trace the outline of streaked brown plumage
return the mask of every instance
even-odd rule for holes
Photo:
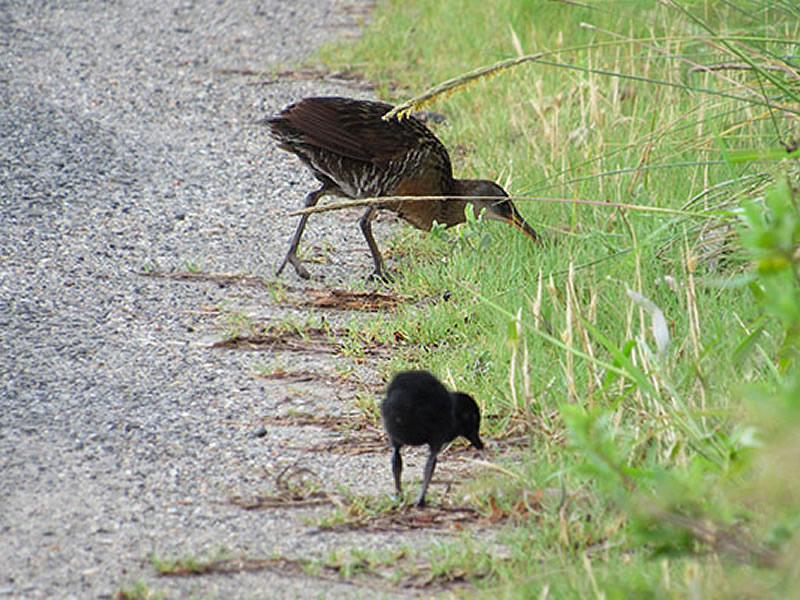
[[[299,156],[323,185],[306,196],[305,207],[313,207],[325,193],[357,199],[384,196],[443,196],[439,201],[397,201],[384,206],[417,228],[430,231],[434,221],[450,226],[465,222],[464,206],[473,204],[476,216],[485,207],[485,217],[506,222],[519,228],[540,245],[541,239],[516,210],[505,191],[496,183],[486,180],[453,179],[449,155],[443,144],[421,121],[413,117],[385,121],[381,118],[393,107],[384,103],[336,97],[318,97],[304,99],[287,107],[276,116],[265,121],[281,148]],[[361,217],[360,226],[371,252],[377,277],[385,278],[382,258],[370,227],[376,208],[369,206]],[[308,279],[310,275],[298,258],[297,251],[308,216],[303,214],[286,257],[276,273],[281,274],[287,263],[292,264],[299,276]],[[481,196],[490,198],[467,200],[462,196]]]

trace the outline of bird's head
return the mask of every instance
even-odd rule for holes
[[[476,216],[485,208],[485,218],[502,221],[520,229],[535,242],[541,246],[542,240],[532,227],[521,216],[503,188],[494,182],[487,180],[471,180],[463,179],[454,181],[456,194],[460,196],[470,196],[475,198],[468,201],[474,207]]]
[[[472,446],[480,451],[484,446],[479,436],[480,420],[480,412],[477,404],[471,396],[467,394],[459,392],[452,392],[453,407],[456,425],[456,434],[464,437],[469,440]]]

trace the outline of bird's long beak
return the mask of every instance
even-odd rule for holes
[[[509,223],[523,231],[527,235],[540,247],[543,243],[541,238],[531,226],[526,222],[513,205],[511,205],[512,212],[512,216]]]
[[[521,230],[539,246],[543,246],[543,240],[529,224],[524,219],[519,213],[514,205],[510,200],[505,199],[501,199],[490,205],[484,214],[486,218],[497,220],[507,223]]]

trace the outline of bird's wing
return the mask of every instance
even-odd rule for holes
[[[331,152],[357,160],[375,163],[399,158],[434,136],[422,123],[412,117],[401,121],[397,120],[385,121],[380,118],[393,107],[384,103],[351,100],[343,98],[307,98],[285,109],[280,115],[305,142]]]

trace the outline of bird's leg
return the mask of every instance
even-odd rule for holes
[[[370,275],[370,279],[377,279],[385,281],[391,280],[384,271],[382,256],[372,233],[371,222],[374,217],[376,210],[374,207],[368,207],[360,219],[360,227],[369,247],[374,263],[375,268],[374,272]]]
[[[310,274],[307,270],[301,263],[297,255],[297,251],[309,214],[303,214],[291,242],[287,255],[276,272],[276,276],[280,275],[287,263],[291,263],[300,277],[304,279],[310,279]],[[322,187],[309,193],[305,199],[305,208],[313,207],[324,194],[328,192],[328,187],[324,185]]]
[[[403,466],[401,453],[400,452],[401,445],[394,445],[394,448],[392,456],[392,468],[397,496],[399,500],[402,496],[401,475]]]
[[[419,507],[425,506],[425,496],[437,462],[437,455],[440,448],[431,446],[429,455],[425,465],[423,482],[420,494],[414,503]]]

